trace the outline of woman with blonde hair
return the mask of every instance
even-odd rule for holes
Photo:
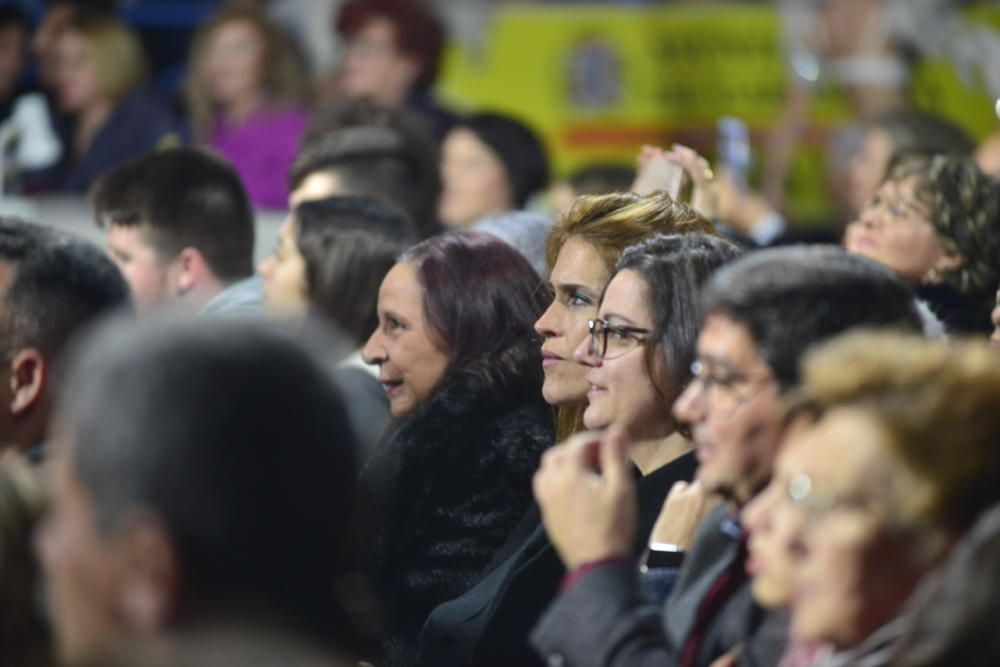
[[[258,10],[241,7],[223,9],[202,26],[195,36],[189,60],[190,68],[185,91],[195,141],[212,147],[234,164],[254,205],[270,208],[284,208],[288,195],[286,176],[298,150],[300,138],[306,127],[307,113],[303,105],[306,99],[307,83],[302,62],[281,30]]]
[[[69,116],[71,122],[70,135],[62,161],[51,179],[51,187],[85,193],[97,177],[114,167],[139,157],[164,144],[177,143],[181,135],[179,123],[166,101],[144,86],[147,76],[147,64],[138,36],[129,28],[115,19],[102,15],[81,15],[72,21],[60,35],[55,47],[57,56],[56,93],[60,109]]]
[[[937,567],[982,513],[1000,501],[1000,451],[996,446],[1000,433],[1000,364],[985,342],[946,343],[897,334],[864,334],[846,336],[810,354],[804,366],[804,390],[818,417],[816,423],[796,439],[803,455],[785,485],[786,501],[804,516],[785,544],[795,563],[791,600],[793,637],[797,642],[821,646],[815,665],[886,665],[906,624],[906,607],[918,585]]]

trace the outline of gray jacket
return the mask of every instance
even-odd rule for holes
[[[625,563],[600,567],[586,574],[556,600],[532,632],[532,644],[555,665],[618,667],[679,665],[684,645],[693,628],[699,607],[720,575],[740,557],[739,526],[729,517],[727,508],[721,507],[713,511],[701,526],[671,594],[664,606],[647,604],[641,593],[635,568]],[[695,662],[699,667],[707,667],[715,659],[739,646],[739,665],[766,667],[776,665],[784,649],[787,632],[787,615],[779,612],[766,612],[753,603],[747,580],[725,602],[704,633]]]

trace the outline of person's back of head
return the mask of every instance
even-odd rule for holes
[[[911,289],[882,265],[832,246],[791,246],[760,251],[747,256],[721,269],[708,284],[702,296],[702,311],[705,316],[720,315],[745,327],[755,342],[758,353],[773,371],[778,382],[784,389],[798,384],[800,357],[813,345],[856,327],[889,327],[918,332],[923,329]]]
[[[10,416],[0,419],[0,441],[23,448],[37,444],[43,436],[48,416],[48,374],[64,346],[84,327],[111,311],[130,308],[128,287],[115,265],[95,246],[48,228],[9,218],[0,218],[0,328],[3,344],[0,353],[11,374],[9,382],[4,381],[0,393],[7,407],[4,413]]]
[[[144,297],[154,302],[199,291],[210,283],[215,292],[252,274],[255,233],[253,212],[245,190],[234,169],[220,159],[198,149],[171,149],[150,154],[108,172],[95,185],[91,194],[93,212],[98,226],[107,231],[112,254],[129,280],[140,309],[145,308]],[[141,295],[131,271],[124,265],[136,257],[122,257],[112,238],[125,232],[131,238],[138,236],[141,244],[155,255],[159,293]],[[198,271],[193,273],[192,260],[196,260]]]
[[[125,639],[159,635],[176,628],[228,620],[254,619],[332,644],[350,637],[342,602],[347,524],[352,515],[356,457],[354,437],[339,393],[320,359],[290,334],[247,321],[179,321],[139,327],[110,324],[90,337],[73,358],[60,393],[54,444],[54,515],[39,539],[44,563],[52,580],[56,627],[62,653],[71,660],[99,656]],[[90,564],[91,595],[70,605],[84,563]],[[142,595],[143,605],[129,604]]]
[[[886,133],[891,141],[893,156],[911,152],[937,154],[970,155],[975,148],[975,142],[963,128],[942,117],[914,110],[903,110],[889,113],[875,120],[872,126]]]
[[[306,144],[292,166],[290,176],[291,204],[295,206],[304,201],[338,195],[366,196],[381,199],[403,210],[414,221],[422,238],[430,235],[438,229],[433,215],[440,184],[433,148],[415,136],[408,134],[396,127],[372,125],[357,125],[342,128]]]
[[[344,196],[305,202],[295,208],[297,244],[305,262],[306,286],[311,307],[319,314],[329,319],[340,327],[359,348],[377,326],[377,298],[382,280],[395,263],[397,257],[416,239],[416,231],[408,218],[400,211],[377,200],[366,197]]]

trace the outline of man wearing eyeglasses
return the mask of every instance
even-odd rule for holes
[[[736,512],[767,484],[782,437],[785,396],[798,384],[798,359],[811,346],[857,326],[920,329],[920,319],[909,288],[878,265],[832,247],[788,247],[758,252],[721,269],[707,286],[702,299],[703,325],[699,335],[693,380],[674,404],[674,416],[689,426],[699,462],[697,480],[706,493],[717,495],[725,501],[702,521],[689,551],[671,544],[653,545],[684,562],[665,604],[648,604],[639,590],[635,565],[628,558],[635,521],[635,487],[625,465],[625,433],[582,434],[548,451],[535,478],[535,492],[549,537],[569,570],[561,593],[532,633],[533,645],[554,665],[667,665],[708,667],[725,654],[734,654],[732,665],[775,665],[782,652],[787,632],[785,619],[753,605],[745,568],[746,538]]]

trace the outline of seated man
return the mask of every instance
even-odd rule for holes
[[[262,312],[262,283],[252,274],[255,233],[253,212],[240,178],[228,164],[206,152],[194,149],[174,149],[153,153],[110,171],[96,183],[90,196],[97,225],[105,230],[109,252],[128,282],[140,316],[166,304],[204,315],[254,315]]]
[[[283,655],[265,664],[340,665],[355,636],[344,608],[365,603],[346,564],[348,524],[354,514],[355,444],[341,397],[319,359],[290,336],[249,321],[159,322],[153,327],[122,327],[116,321],[95,332],[71,365],[57,403],[54,432],[52,509],[36,540],[48,580],[57,641],[62,657],[69,665],[114,659],[114,664],[211,664],[210,656],[258,656],[215,664],[261,664],[262,655]]]
[[[787,616],[765,612],[753,604],[746,572],[746,537],[735,513],[767,484],[782,435],[784,397],[798,384],[798,360],[808,347],[855,327],[898,327],[919,332],[921,325],[910,288],[879,266],[831,247],[792,247],[758,252],[719,270],[703,293],[703,316],[693,380],[674,405],[675,417],[690,427],[700,465],[696,478],[705,492],[722,496],[726,502],[711,512],[699,528],[666,605],[646,604],[639,593],[635,565],[628,561],[635,522],[635,484],[625,465],[624,433],[582,434],[547,452],[535,480],[535,492],[549,536],[569,570],[560,595],[533,631],[532,641],[541,654],[567,665],[673,665],[705,667],[739,645],[739,665],[775,665],[781,656],[787,633]],[[679,549],[667,544],[656,545],[674,559]],[[592,466],[599,459],[599,473]]]
[[[43,442],[49,422],[51,369],[65,345],[78,331],[104,314],[117,309],[131,310],[128,287],[116,267],[99,248],[48,228],[8,218],[0,218],[0,356],[5,369],[0,381],[0,450],[12,450],[25,454],[32,462],[41,463]]]
[[[325,131],[306,141],[290,172],[290,207],[336,195],[369,196],[385,200],[404,211],[415,222],[420,236],[426,238],[439,230],[436,218],[436,206],[440,183],[435,150],[408,127],[404,119],[390,112],[359,102],[339,109],[339,118],[332,119]]]

